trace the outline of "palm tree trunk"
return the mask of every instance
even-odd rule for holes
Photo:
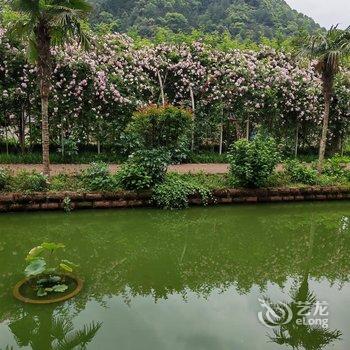
[[[320,143],[319,154],[318,169],[319,173],[321,173],[323,168],[323,164],[325,156],[326,147],[329,122],[330,109],[331,95],[331,88],[332,84],[330,80],[329,82],[324,82],[324,111],[323,122],[322,133]]]
[[[39,25],[37,31],[38,57],[38,62],[37,62],[40,84],[41,105],[42,113],[42,149],[43,169],[43,173],[48,176],[50,176],[50,168],[49,149],[50,145],[49,138],[49,116],[48,112],[49,102],[50,85],[51,75],[51,55],[50,46],[51,40],[48,28],[47,23],[43,21]]]
[[[45,83],[44,79],[41,79],[41,98],[42,120],[42,149],[43,169],[43,173],[48,176],[50,176],[50,169],[49,148],[50,144],[49,143],[49,122],[48,114],[49,92],[49,86]]]

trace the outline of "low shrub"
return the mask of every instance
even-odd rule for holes
[[[126,140],[131,143],[134,151],[137,149],[162,149],[170,152],[171,157],[180,158],[185,157],[187,152],[192,124],[192,115],[190,111],[170,105],[159,107],[155,105],[151,105],[134,113],[133,117],[126,129]]]
[[[134,153],[130,156],[128,160],[123,166],[121,170],[117,175],[118,182],[121,187],[128,190],[137,190],[148,189],[164,181],[168,165],[170,161],[170,157],[169,152],[155,149],[151,150],[141,150]]]
[[[330,158],[325,161],[323,169],[322,174],[332,178],[336,181],[347,181],[347,180],[349,173],[344,166],[344,160],[343,158],[338,156],[333,156],[335,157]]]
[[[63,140],[63,144],[61,144],[61,147],[57,150],[62,154],[63,152],[63,156],[67,161],[72,160],[78,156],[78,147],[77,143],[74,139],[70,138],[67,138]]]
[[[49,186],[49,182],[47,176],[40,173],[34,171],[32,172],[25,171],[21,171],[18,175],[14,177],[13,182],[13,189],[17,191],[24,192],[40,192],[45,191],[47,190]]]
[[[251,141],[245,140],[237,140],[230,148],[228,154],[228,158],[230,165],[230,171],[231,183],[236,186],[258,188],[266,185],[268,178],[273,172],[280,159],[280,154],[273,138],[268,137],[258,134],[256,138]]]
[[[110,175],[107,164],[100,162],[95,162],[90,164],[88,168],[82,172],[81,177],[82,183],[84,188],[91,191],[108,191],[113,190],[116,186],[115,178]]]
[[[310,185],[316,185],[318,182],[319,178],[317,170],[314,169],[305,165],[297,160],[290,160],[285,163],[285,170],[288,175],[293,183],[298,183]]]
[[[81,189],[81,182],[77,176],[71,176],[67,174],[63,173],[58,174],[58,175],[51,177],[50,182],[50,190],[53,191],[75,191]]]
[[[266,183],[266,186],[269,187],[286,187],[290,185],[291,183],[291,179],[287,172],[283,171],[279,171],[281,172],[273,172],[269,177]]]
[[[140,190],[147,189],[151,188],[152,184],[152,178],[145,169],[142,165],[131,162],[126,162],[122,167],[120,171],[116,175],[116,181],[118,186],[126,190],[138,191]]]
[[[0,191],[2,191],[6,189],[6,188],[9,184],[10,176],[7,170],[0,168]]]
[[[159,207],[165,209],[183,209],[188,207],[189,201],[189,196],[195,194],[200,194],[203,204],[207,203],[211,195],[210,189],[191,181],[185,181],[180,175],[173,173],[166,175],[165,182],[154,187],[152,195],[152,201]]]
[[[129,157],[129,161],[133,163],[137,164],[143,167],[148,175],[151,177],[151,186],[160,183],[164,181],[167,168],[170,162],[170,155],[168,151],[164,151],[160,149],[153,149],[151,150],[141,150],[134,153]]]

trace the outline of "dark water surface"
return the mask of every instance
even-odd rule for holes
[[[350,349],[350,202],[273,205],[229,206],[206,208],[193,208],[183,211],[164,211],[147,209],[95,211],[80,211],[69,214],[59,213],[21,213],[0,215],[0,349],[12,348],[41,349],[78,349],[86,343],[87,349],[110,350],[147,350],[294,349]],[[23,305],[12,298],[12,287],[22,276],[25,255],[30,249],[44,241],[62,242],[67,246],[64,257],[80,265],[78,273],[85,281],[83,292],[73,300],[54,306]],[[288,317],[269,328],[258,320],[258,312],[269,310],[261,306],[259,299],[284,304]],[[309,301],[312,312],[309,317],[327,319],[328,329],[309,324],[300,324],[296,312]],[[316,312],[316,302],[326,302],[322,315]],[[271,304],[270,313],[264,313],[264,319],[278,309]],[[290,322],[286,322],[291,311],[292,315]]]

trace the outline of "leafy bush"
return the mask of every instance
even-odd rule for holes
[[[119,186],[124,189],[129,190],[133,190],[137,191],[151,188],[152,184],[152,179],[146,170],[142,165],[131,162],[126,162],[116,176],[116,181]]]
[[[137,190],[148,189],[164,181],[165,176],[170,159],[169,153],[161,150],[152,149],[154,150],[143,150],[133,153],[117,175],[117,181],[122,188],[130,190]]]
[[[209,198],[211,193],[209,189],[205,187],[194,182],[189,181],[185,181],[180,175],[173,173],[167,175],[165,182],[154,187],[152,195],[152,201],[159,207],[165,209],[182,209],[188,207],[189,200],[189,196],[198,193],[201,195],[203,203],[206,204]]]
[[[40,173],[33,171],[34,172],[21,171],[14,179],[14,189],[23,192],[40,192],[45,191],[48,189],[49,183],[47,176],[46,176],[41,173]]]
[[[269,187],[286,187],[290,185],[291,183],[291,179],[287,172],[283,171],[277,172],[278,171],[274,172],[269,176],[269,177],[266,183],[266,186]]]
[[[77,143],[74,139],[70,138],[63,140],[63,148],[64,149],[60,148],[57,150],[62,153],[62,149],[64,152],[64,158],[67,160],[71,160],[78,155],[78,148]]]
[[[114,189],[116,184],[114,178],[110,175],[107,164],[100,162],[90,163],[90,167],[83,171],[81,177],[84,188],[85,188],[91,191],[108,191]]]
[[[0,168],[0,191],[4,190],[8,185],[10,178],[9,172],[4,169]]]
[[[192,124],[192,116],[190,111],[169,105],[163,107],[159,107],[155,105],[151,105],[133,114],[133,117],[126,130],[127,138],[133,145],[134,149],[161,149],[170,151],[171,156],[179,156],[184,147],[187,148]]]
[[[65,191],[69,190],[74,191],[79,189],[79,183],[80,185],[78,178],[75,176],[71,176],[67,174],[63,173],[58,174],[58,175],[51,177],[50,182],[50,190],[55,191]]]
[[[292,182],[295,183],[300,183],[310,185],[314,185],[318,183],[318,171],[310,167],[304,166],[306,165],[296,160],[290,160],[286,162],[285,167],[286,172],[289,176]]]
[[[323,171],[323,175],[325,175],[332,178],[336,181],[339,180],[337,181],[347,180],[348,175],[347,171],[343,165],[344,163],[344,159],[338,156],[335,156],[331,158],[326,160],[324,164]]]
[[[280,155],[275,142],[273,138],[264,137],[259,134],[253,141],[241,140],[236,141],[230,148],[228,155],[230,166],[230,174],[232,183],[239,186],[258,188],[265,185],[269,177],[273,172],[280,159]]]
[[[169,152],[161,150],[154,149],[150,150],[144,150],[138,151],[134,153],[129,157],[129,161],[142,166],[145,170],[147,174],[151,177],[151,184],[152,186],[156,184],[164,181],[165,176],[167,169],[168,164],[169,165],[170,161],[170,157]]]

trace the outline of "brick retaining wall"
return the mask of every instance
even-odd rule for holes
[[[150,200],[151,196],[151,191],[139,193],[125,192],[101,193],[57,192],[37,193],[26,194],[20,193],[14,193],[0,194],[0,212],[26,211],[49,210],[63,210],[63,199],[67,197],[71,198],[72,209],[105,208],[116,208],[147,207],[151,206]],[[305,187],[301,188],[277,188],[255,189],[225,189],[215,190],[212,192],[213,196],[209,204],[259,203],[262,202],[283,202],[335,200],[345,200],[350,199],[350,188],[338,187]],[[202,203],[200,196],[192,195],[189,200],[191,205],[201,205]]]

